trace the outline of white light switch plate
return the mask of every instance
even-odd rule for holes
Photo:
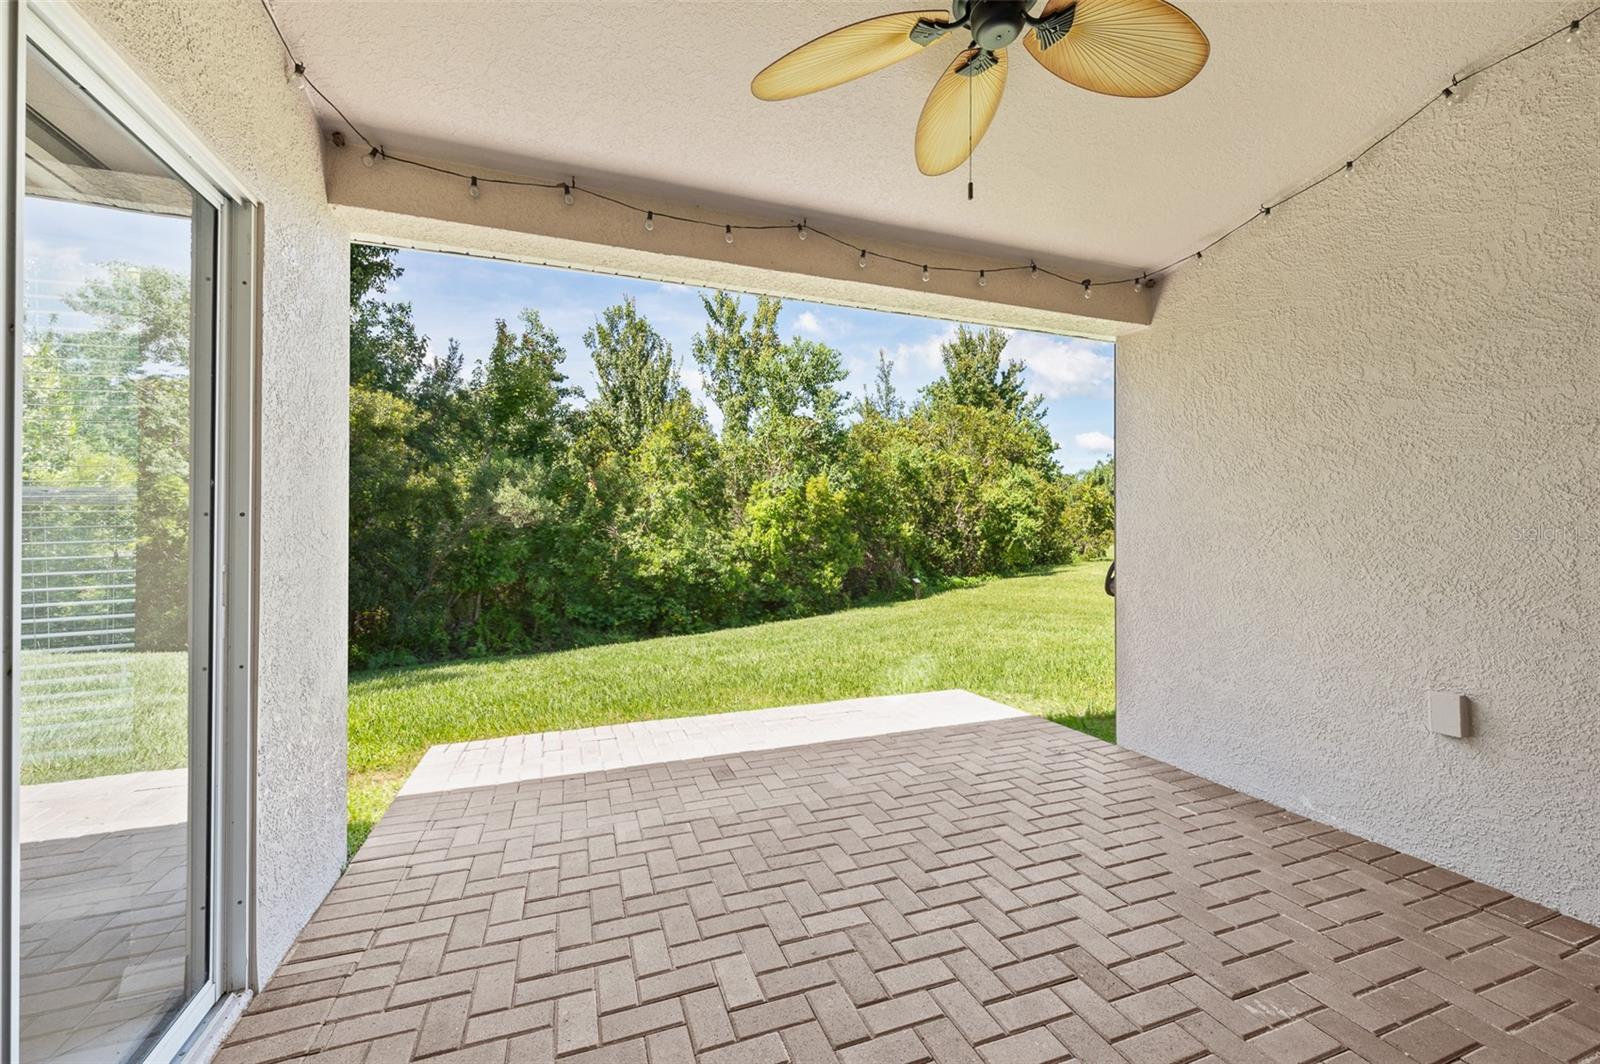
[[[1434,733],[1450,737],[1463,738],[1470,734],[1470,726],[1467,697],[1456,693],[1432,691],[1428,695],[1429,729]]]

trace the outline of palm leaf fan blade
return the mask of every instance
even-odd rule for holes
[[[1183,87],[1199,73],[1209,57],[1209,40],[1189,16],[1165,0],[1050,0],[1039,17],[1046,19],[1074,7],[1070,30],[1047,44],[1038,32],[1028,32],[1022,43],[1049,72],[1081,88],[1112,96],[1146,98],[1166,95]]]
[[[838,86],[894,64],[922,51],[925,44],[912,38],[912,32],[919,22],[943,23],[949,17],[946,10],[904,12],[876,17],[842,27],[796,48],[762,70],[752,81],[751,92],[762,100],[784,100]]]
[[[935,84],[919,117],[915,141],[917,164],[924,174],[934,176],[952,171],[966,160],[987,131],[998,109],[1005,87],[1008,62],[1004,51],[985,53],[980,49],[966,49],[958,55]],[[967,74],[967,66],[974,63],[984,68],[981,73]]]

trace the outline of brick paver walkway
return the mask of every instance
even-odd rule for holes
[[[1176,1062],[1576,1062],[1600,1052],[1600,930],[1132,753],[1030,717],[401,797],[390,810],[221,1052],[218,1061],[434,1061],[761,1064],[780,1061],[1172,1064]]]

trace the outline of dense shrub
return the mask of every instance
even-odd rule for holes
[[[1004,333],[962,328],[944,350],[945,374],[911,403],[896,396],[885,359],[873,392],[852,410],[839,386],[846,376],[839,353],[820,343],[777,335],[778,300],[759,298],[751,308],[726,292],[704,297],[706,322],[692,353],[720,419],[720,432],[682,384],[673,351],[630,302],[606,309],[583,339],[596,367],[599,394],[585,404],[565,379],[560,341],[531,310],[497,326],[494,344],[470,377],[454,344],[434,358],[412,324],[410,305],[380,299],[398,269],[388,251],[356,245],[352,253],[352,305],[350,650],[354,667],[701,630],[835,609],[866,598],[908,594],[913,582],[980,576],[1103,554],[1111,543],[1110,466],[1077,477],[1061,473],[1042,419],[1042,401],[1026,392],[1021,365],[1004,360]]]

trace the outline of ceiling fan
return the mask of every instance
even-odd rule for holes
[[[1172,93],[1192,80],[1208,60],[1209,40],[1191,18],[1165,0],[1048,0],[1037,15],[1029,12],[1035,0],[952,0],[950,11],[912,11],[875,17],[840,28],[798,47],[762,70],[752,81],[752,94],[763,100],[785,100],[837,86],[897,63],[964,29],[971,41],[952,61],[932,89],[918,120],[915,143],[918,168],[929,176],[950,172],[967,159],[988,129],[1002,98],[1008,68],[1007,48],[1018,40],[1051,73],[1086,90],[1122,97],[1156,97]]]

